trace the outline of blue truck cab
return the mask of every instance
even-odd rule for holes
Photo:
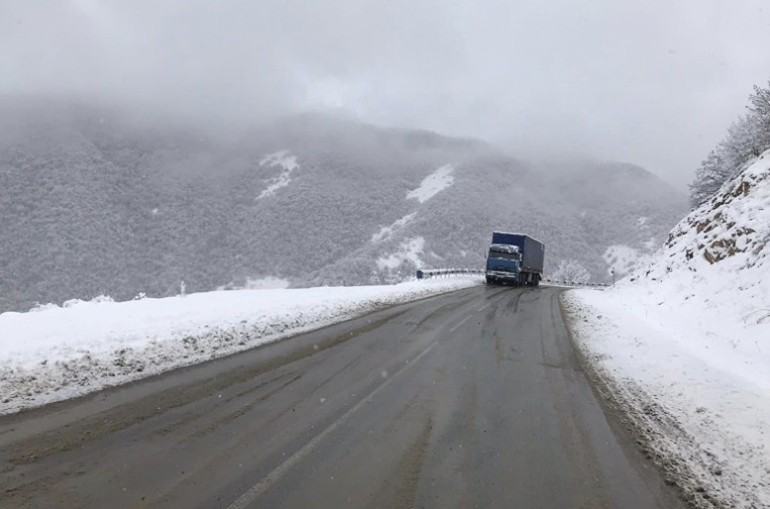
[[[521,254],[517,246],[505,244],[492,244],[489,249],[486,266],[486,277],[487,283],[506,282],[517,284],[519,279]]]
[[[544,259],[544,245],[540,242],[527,235],[515,233],[499,232],[495,231],[493,235],[492,243],[488,251],[485,274],[487,284],[511,284],[517,286],[524,285],[537,286],[542,278]]]

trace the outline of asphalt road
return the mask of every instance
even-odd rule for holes
[[[478,287],[391,308],[255,350],[71,401],[0,419],[0,507],[84,507],[359,508],[638,508],[679,507],[676,497],[601,405],[575,358],[560,312],[557,289]]]

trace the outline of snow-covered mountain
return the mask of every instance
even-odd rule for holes
[[[517,160],[480,141],[447,137],[424,131],[381,128],[350,120],[312,114],[290,117],[235,137],[167,123],[134,122],[110,111],[78,105],[5,98],[0,105],[0,310],[27,309],[36,302],[59,302],[71,298],[89,298],[103,293],[124,301],[142,292],[155,297],[179,293],[182,280],[189,292],[223,287],[358,284],[397,280],[413,274],[416,267],[481,267],[492,230],[526,231],[547,244],[547,271],[553,270],[561,260],[576,259],[598,280],[607,280],[613,252],[640,253],[657,244],[686,209],[686,198],[643,169],[623,164],[582,162],[553,168]]]

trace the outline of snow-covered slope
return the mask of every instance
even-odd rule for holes
[[[708,507],[704,494],[732,507],[770,507],[770,347],[770,151],[748,165],[740,175],[726,184],[712,199],[687,215],[671,232],[665,244],[650,264],[605,292],[585,290],[571,292],[566,300],[573,314],[573,325],[579,345],[597,368],[614,385],[617,396],[631,406],[631,416],[645,433],[657,458],[666,464],[671,474],[689,472],[681,482],[692,499]]]
[[[103,388],[253,347],[291,335],[363,314],[381,307],[481,284],[481,278],[468,276],[449,279],[410,282],[397,285],[324,288],[220,291],[157,299],[148,298],[118,303],[108,298],[100,298],[90,302],[71,301],[64,307],[48,305],[29,313],[5,312],[0,315],[0,414],[72,397]]]
[[[610,274],[614,274],[618,279],[633,272],[640,267],[648,265],[652,259],[651,253],[644,251],[640,249],[621,244],[616,245],[612,245],[607,248],[602,256],[608,266],[608,270]]]

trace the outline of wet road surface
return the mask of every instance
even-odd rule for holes
[[[578,364],[563,322],[556,288],[514,288],[481,286],[391,308],[264,347],[78,399],[0,419],[0,507],[73,507],[364,508],[638,508],[681,507],[656,470],[632,447],[632,440],[605,412]]]

